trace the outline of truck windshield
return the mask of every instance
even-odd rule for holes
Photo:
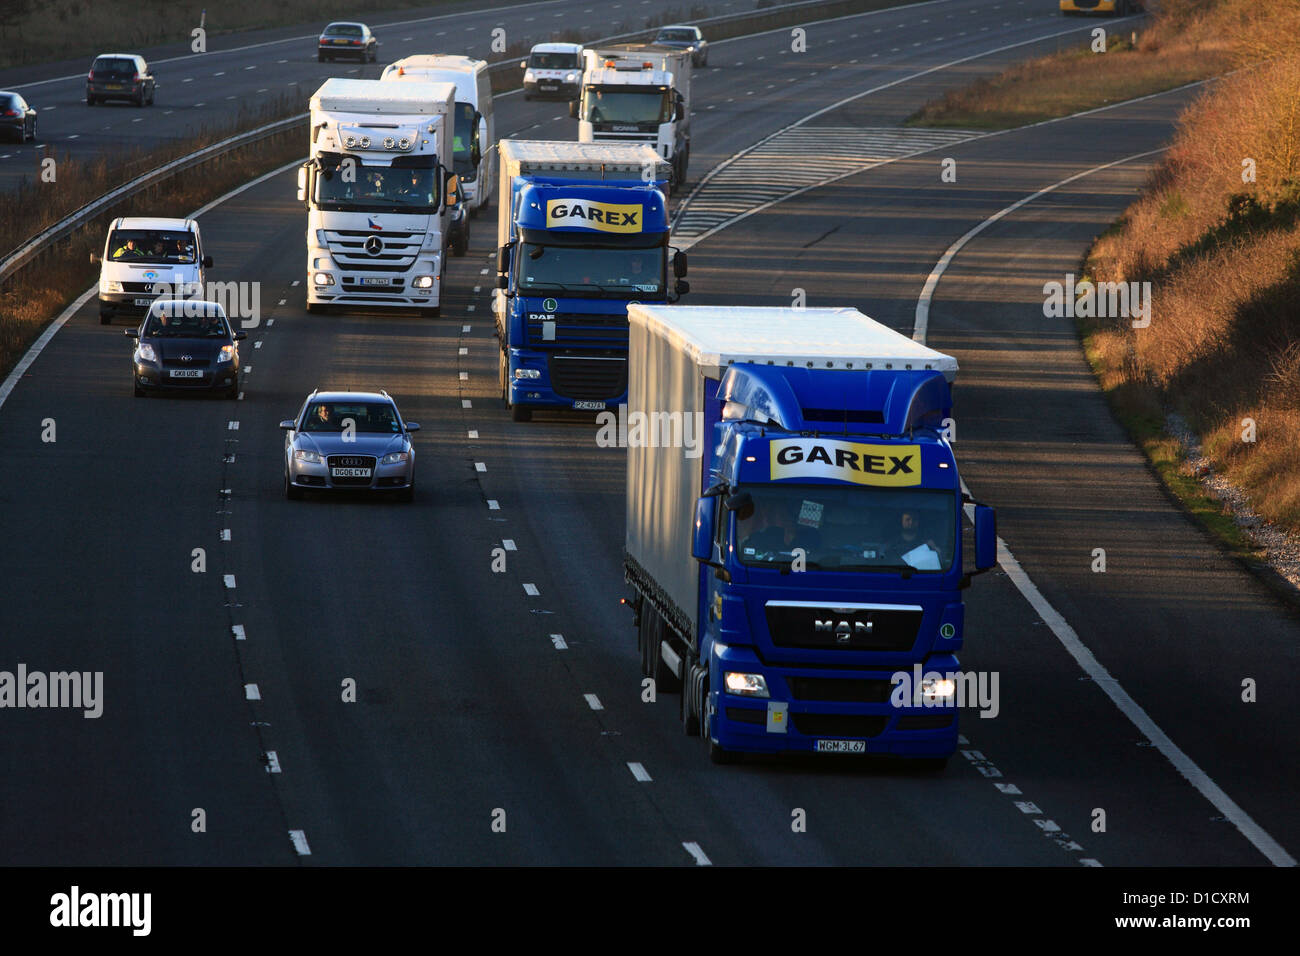
[[[326,210],[407,213],[431,213],[437,210],[439,199],[438,176],[434,167],[386,167],[366,166],[348,157],[331,164],[324,163],[316,177],[315,202],[318,208]]]
[[[802,549],[807,570],[883,571],[909,569],[919,572],[946,572],[953,563],[956,533],[955,497],[952,491],[882,488],[861,486],[774,484],[741,486],[752,496],[753,507],[737,513],[735,552],[745,566],[790,566],[796,549]]]
[[[463,179],[473,178],[478,171],[472,161],[472,147],[477,133],[475,121],[475,109],[473,104],[457,102],[455,106],[455,114],[453,140],[454,148],[454,170]]]
[[[581,117],[591,123],[625,123],[630,124],[653,123],[665,123],[672,119],[672,102],[667,90],[643,90],[593,87],[584,90]]]
[[[523,293],[571,293],[584,296],[622,298],[647,295],[660,296],[664,287],[664,252],[662,247],[636,248],[601,246],[576,246],[523,243],[519,255],[517,290]]]
[[[196,260],[196,244],[194,235],[188,231],[117,229],[111,235],[108,242],[108,257],[113,261],[160,264],[193,264]]]
[[[579,64],[579,55],[575,53],[553,52],[535,52],[530,55],[529,62],[529,67],[533,69],[560,70],[577,68]]]

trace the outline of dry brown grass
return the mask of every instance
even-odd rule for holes
[[[1072,43],[1068,49],[1017,64],[997,76],[977,81],[929,103],[909,120],[909,125],[988,129],[1008,129],[1179,87],[1224,72],[1234,63],[1234,45],[1215,3],[1184,4],[1176,2],[1163,8],[1133,44],[1130,31],[1108,32],[1105,54],[1092,53],[1089,42]]]
[[[1138,202],[1128,209],[1120,225],[1094,243],[1084,270],[1098,280],[1153,282],[1152,326],[1141,331],[1117,322],[1088,323],[1089,356],[1122,417],[1161,415],[1168,408],[1182,413],[1202,437],[1205,452],[1227,477],[1248,492],[1254,508],[1266,518],[1300,531],[1300,96],[1300,5],[1261,5],[1245,0],[1223,0],[1214,11],[1238,71],[1214,85],[1183,115],[1174,144]],[[1255,425],[1255,440],[1250,442],[1247,418]],[[1255,170],[1251,182],[1245,162]]]

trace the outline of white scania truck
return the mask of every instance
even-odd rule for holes
[[[307,310],[324,311],[332,306],[362,309],[415,308],[427,315],[438,316],[449,221],[447,186],[452,174],[452,119],[456,89],[451,83],[402,83],[329,78],[310,100],[310,160],[299,169],[297,197],[308,205]]]
[[[645,143],[653,147],[660,156],[672,164],[675,184],[685,182],[690,151],[691,55],[688,51],[647,44],[616,44],[584,50],[584,70],[580,100],[570,105],[571,115],[579,120],[578,141],[583,142],[620,142]]]

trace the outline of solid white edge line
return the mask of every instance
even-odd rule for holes
[[[1034,610],[1080,667],[1111,700],[1121,712],[1170,762],[1179,773],[1238,829],[1241,834],[1275,866],[1296,866],[1296,860],[1219,787],[1192,759],[1175,744],[1096,658],[1060,613],[1048,602],[1010,551],[1000,536],[997,540],[998,564]],[[1004,208],[975,227],[950,247],[928,278],[919,298],[916,313],[918,325],[913,332],[913,340],[925,345],[928,328],[929,307],[941,276],[964,245],[990,225],[1052,190],[1090,174],[1164,151],[1160,149],[1137,154],[1078,173]],[[967,503],[964,510],[973,522],[974,505]],[[969,495],[969,489],[963,479],[961,486],[963,493]],[[1081,861],[1084,865],[1098,865],[1095,860]]]
[[[55,335],[97,292],[99,286],[97,282],[84,293],[66,307],[46,328],[24,355],[0,386],[0,407],[2,407],[16,385]],[[242,185],[207,204],[187,217],[195,219],[220,204],[269,179],[301,164],[304,160],[298,159]]]

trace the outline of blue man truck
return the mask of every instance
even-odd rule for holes
[[[504,140],[500,142],[497,287],[492,303],[500,346],[500,388],[515,421],[529,421],[535,408],[602,410],[625,402],[627,383],[627,302],[665,302],[686,293],[686,255],[669,251],[669,218],[664,191],[671,167],[647,145]]]
[[[852,309],[631,305],[627,457],[625,577],[632,590],[643,676],[654,678],[658,691],[681,691],[680,718],[687,734],[699,734],[714,763],[745,751],[896,755],[938,768],[956,751],[961,675],[956,655],[964,634],[962,519],[965,501],[948,433],[956,359],[920,345]],[[971,503],[976,572],[996,563],[996,530],[993,509]]]

